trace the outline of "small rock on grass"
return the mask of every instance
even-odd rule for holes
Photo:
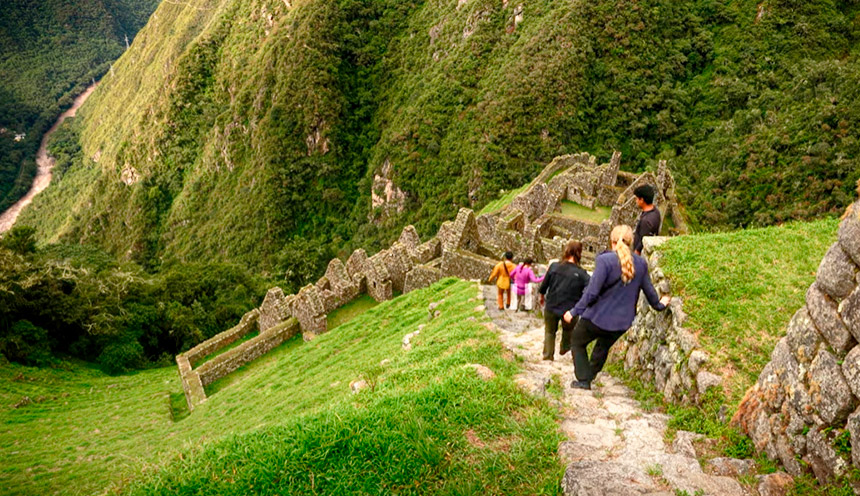
[[[794,481],[792,477],[786,473],[782,472],[777,472],[775,473],[759,476],[758,481],[759,479],[758,489],[760,496],[783,496],[787,494],[789,490],[793,487]]]
[[[362,379],[356,379],[358,380],[353,380],[349,385],[352,392],[353,393],[357,393],[361,390],[366,388],[368,385],[366,381]]]
[[[485,381],[489,381],[493,379],[496,374],[492,370],[485,366],[481,364],[467,364],[463,367],[468,367],[474,369],[476,373],[481,379]]]

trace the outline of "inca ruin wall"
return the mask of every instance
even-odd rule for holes
[[[756,383],[746,394],[733,421],[749,434],[758,450],[781,462],[792,476],[810,470],[822,482],[847,473],[851,466],[860,468],[860,349],[860,214],[860,200],[851,207],[839,226],[837,242],[833,244],[821,262],[814,283],[807,289],[805,306],[797,311],[788,325],[785,337],[779,341]],[[835,447],[836,438],[847,431],[850,437],[851,451],[850,460]]]
[[[629,204],[628,198],[619,198],[632,184],[644,182],[641,177],[619,172],[620,154],[614,154],[610,163],[597,166],[595,157],[584,153],[558,157],[551,162],[526,190],[500,211],[476,216],[471,209],[462,208],[454,220],[443,223],[436,236],[422,243],[414,227],[405,226],[398,240],[387,249],[370,256],[362,249],[355,250],[346,262],[336,259],[331,260],[324,275],[316,283],[305,286],[296,295],[287,295],[278,287],[270,289],[260,307],[246,314],[237,326],[202,343],[176,358],[190,410],[206,400],[204,387],[263,354],[299,333],[307,340],[327,331],[327,315],[365,293],[377,301],[389,300],[397,293],[405,293],[428,286],[445,277],[485,280],[506,251],[513,251],[519,257],[530,257],[541,263],[560,258],[567,240],[581,238],[593,252],[604,245],[615,220],[609,219],[599,225],[557,216],[562,199],[575,197],[586,204],[600,203],[600,198],[611,199],[614,219],[622,219],[621,209]],[[223,353],[215,354],[255,331],[259,334]],[[649,172],[645,179],[653,181],[664,199],[666,188]]]

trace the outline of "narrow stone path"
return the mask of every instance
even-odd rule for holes
[[[559,455],[567,467],[562,484],[565,496],[599,496],[656,495],[674,496],[678,494],[698,495],[741,496],[749,493],[735,478],[708,474],[702,470],[692,443],[699,435],[678,431],[671,446],[666,443],[665,434],[669,417],[663,414],[645,412],[633,397],[633,391],[605,372],[598,375],[591,391],[572,389],[569,385],[573,376],[573,365],[569,354],[559,357],[557,350],[555,361],[541,361],[543,345],[543,321],[530,312],[502,311],[497,310],[495,285],[484,285],[481,290],[487,313],[492,319],[505,346],[524,360],[524,371],[517,379],[520,386],[538,396],[548,395],[547,386],[560,383],[562,392],[556,402],[562,416],[560,428],[568,439],[559,445]]]

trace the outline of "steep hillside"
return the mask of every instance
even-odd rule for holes
[[[668,1],[520,2],[477,0],[355,2],[351,0],[264,1],[194,0],[164,3],[85,108],[79,130],[82,149],[67,174],[24,215],[20,222],[38,226],[41,240],[84,240],[155,267],[167,260],[226,259],[281,273],[297,284],[318,274],[322,262],[355,246],[377,247],[408,221],[426,235],[463,205],[481,207],[505,189],[519,186],[555,155],[585,150],[607,159],[614,148],[622,151],[626,168],[640,170],[659,158],[669,158],[694,227],[720,229],[819,216],[843,207],[859,170],[853,132],[858,105],[854,82],[858,75],[856,6],[847,2]]]
[[[60,369],[39,369],[0,364],[0,455],[4,461],[0,474],[4,494],[92,494],[101,492],[143,494],[428,494],[557,494],[561,466],[554,455],[559,440],[554,407],[519,390],[512,377],[520,370],[511,356],[503,351],[497,335],[485,327],[483,305],[478,312],[475,284],[447,279],[431,287],[385,302],[311,342],[293,339],[257,361],[207,387],[210,398],[188,415],[175,366],[113,378],[75,365]],[[485,383],[467,363],[481,363],[492,369],[497,377]],[[419,324],[426,324],[408,352],[400,347],[404,334],[414,331]],[[350,393],[350,381],[363,377],[371,386],[357,394]],[[440,317],[427,321],[427,304],[439,301]]]
[[[81,1],[53,0],[34,2],[26,0],[5,1],[0,12],[0,126],[6,131],[0,132],[0,210],[4,210],[27,191],[35,173],[35,155],[42,136],[63,109],[71,105],[73,97],[108,70],[109,64],[124,51],[126,40],[131,41],[157,5],[157,0],[85,0]],[[26,138],[20,141],[14,139],[16,134],[25,134]]]

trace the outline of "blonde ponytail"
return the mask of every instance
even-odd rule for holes
[[[631,228],[626,225],[618,225],[611,231],[610,238],[613,250],[617,253],[621,267],[623,284],[629,283],[635,275],[635,269],[632,256],[631,247],[633,235]]]

